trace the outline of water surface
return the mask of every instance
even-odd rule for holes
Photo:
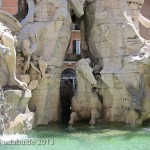
[[[47,126],[41,126],[29,133],[20,135],[21,134],[11,135],[6,135],[2,137],[0,137],[0,139],[3,145],[0,145],[0,150],[14,150],[70,150],[98,150],[96,149],[103,150],[150,150],[150,126],[141,127],[135,126],[131,126],[122,124],[114,123],[100,123],[94,127],[89,126],[87,123],[76,123],[76,125],[72,126],[73,127],[63,124],[51,124]],[[6,143],[3,142],[5,141]],[[11,141],[10,143],[8,142]],[[14,142],[17,141],[16,143]]]

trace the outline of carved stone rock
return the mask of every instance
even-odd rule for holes
[[[79,18],[84,14],[83,7],[85,0],[57,0],[53,1],[45,0],[41,1],[37,0],[35,1],[31,0],[27,0],[29,10],[27,16],[21,21],[23,28],[19,31],[17,35],[19,40],[19,48],[22,52],[27,62],[24,69],[24,73],[29,70],[31,77],[30,75],[31,80],[38,80],[39,84],[36,90],[34,90],[32,100],[34,99],[36,102],[36,118],[37,124],[46,124],[49,122],[56,121],[60,120],[61,116],[59,112],[60,112],[60,101],[59,97],[61,74],[61,70],[63,63],[64,57],[70,41],[71,33],[70,28],[72,23],[71,16],[74,15]],[[39,61],[37,65],[33,59],[32,61],[32,55],[38,58],[43,58]],[[42,108],[39,107],[42,102]],[[39,93],[41,94],[39,97]],[[50,78],[49,73],[51,76]]]
[[[29,90],[33,90],[37,88],[38,84],[38,81],[37,80],[33,80],[29,83],[28,88]]]
[[[26,0],[29,9],[27,15],[21,22],[23,26],[17,35],[19,40],[19,47],[20,53],[18,59],[23,55],[24,57],[23,63],[18,68],[20,74],[29,73],[31,81],[38,80],[38,85],[36,89],[32,91],[33,96],[29,102],[29,109],[35,113],[34,125],[47,124],[51,122],[59,121],[61,117],[60,112],[60,92],[61,70],[65,53],[70,41],[70,27],[72,24],[71,16],[75,16],[75,21],[79,23],[81,31],[81,41],[82,57],[86,58],[91,57],[91,70],[89,66],[89,60],[81,59],[77,65],[78,90],[72,101],[72,108],[73,112],[71,116],[70,124],[79,119],[91,118],[90,124],[95,124],[96,118],[100,118],[101,111],[103,115],[101,118],[103,120],[124,122],[132,124],[140,124],[150,118],[149,108],[146,106],[149,106],[149,70],[150,42],[145,40],[140,36],[138,26],[140,22],[144,27],[149,27],[149,21],[139,13],[144,1],[142,0],[69,0],[57,0],[53,1],[45,0],[41,1],[37,0]],[[98,89],[94,92],[88,83],[88,81],[94,81],[91,85],[96,87]],[[97,90],[103,101],[103,107],[97,95],[96,92]],[[79,75],[83,69],[83,78]],[[6,80],[3,84],[6,84],[7,80],[7,75]],[[83,65],[84,69],[79,68]],[[25,68],[21,69],[22,65]],[[85,86],[87,86],[87,92]],[[93,98],[93,101],[89,101]],[[93,71],[94,75],[91,73]],[[82,108],[84,108],[82,113]]]
[[[30,128],[31,129],[33,125],[33,122],[32,122],[28,120],[33,120],[33,116],[34,114],[29,111],[27,111],[28,109],[28,103],[32,95],[30,90],[23,92],[25,91],[17,90],[7,90],[3,91],[1,88],[0,95],[0,117],[1,115],[0,122],[0,134],[5,133],[3,132],[10,133],[10,131],[14,133],[23,132],[25,127],[27,131],[27,128],[24,123],[26,123],[30,122],[32,123],[28,123],[31,125]]]
[[[30,77],[27,73],[26,75],[21,75],[21,81],[24,82],[28,85],[30,82]]]
[[[133,115],[134,110],[140,111],[144,110],[143,106],[146,88],[143,82],[143,76],[145,73],[145,69],[143,69],[145,63],[143,58],[148,58],[150,53],[149,52],[150,43],[141,37],[138,30],[139,18],[139,13],[144,0],[132,0],[127,2],[123,0],[119,1],[115,0],[101,1],[91,1],[93,2],[85,4],[85,13],[81,33],[86,37],[82,37],[82,42],[87,44],[82,44],[83,48],[83,52],[85,56],[90,55],[92,59],[93,63],[96,67],[94,70],[95,74],[101,74],[101,78],[98,82],[99,92],[102,96],[104,101],[105,109],[103,110],[105,114],[103,118],[105,120],[114,121],[129,122],[135,124],[138,119],[139,114],[137,115]],[[140,62],[135,62],[131,63],[132,60],[143,60]],[[134,119],[128,119],[132,116],[136,117]],[[139,55],[132,58],[132,55]],[[150,64],[148,60],[146,64]],[[88,50],[86,46],[86,45],[88,45]],[[131,113],[130,110],[133,110]]]
[[[28,108],[28,103],[32,96],[31,92],[30,90],[24,91],[26,92],[19,90],[7,90],[5,91],[4,92],[4,97],[6,98],[7,102],[8,103],[10,104],[14,111],[14,115],[17,111],[18,113],[22,112],[20,113],[25,113],[27,106]],[[10,115],[12,115],[13,117],[12,111]]]
[[[34,114],[30,112],[30,113],[23,114],[19,114],[14,120],[10,122],[10,126],[8,130],[5,132],[11,134],[19,133],[23,133],[23,135],[26,131],[30,131],[32,129],[34,117]]]

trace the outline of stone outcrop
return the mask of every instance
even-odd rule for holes
[[[29,111],[28,110],[28,103],[32,95],[30,90],[24,91],[26,92],[19,90],[4,90],[6,91],[1,90],[0,93],[0,113],[1,111],[0,118],[0,122],[1,120],[0,127],[0,132],[3,133],[3,132],[8,133],[22,133],[27,130],[31,130],[32,129],[33,121],[34,114]]]
[[[66,50],[67,50],[70,41],[71,33],[70,28],[72,23],[71,18],[72,14],[79,18],[84,14],[83,8],[83,4],[85,0],[68,0],[70,1],[63,0],[59,0],[51,1],[45,0],[41,1],[37,0],[27,0],[28,6],[28,13],[26,17],[21,21],[23,28],[18,32],[17,36],[19,40],[19,49],[22,54],[17,58],[20,59],[23,53],[25,60],[25,64],[22,60],[22,66],[26,66],[22,69],[20,64],[19,64],[21,71],[19,71],[20,74],[24,74],[29,72],[31,81],[34,80],[38,80],[38,86],[33,92],[33,96],[31,101],[36,102],[36,109],[34,109],[36,118],[36,124],[46,124],[53,121],[59,121],[61,117],[60,116],[60,95],[59,97],[61,74],[61,70]],[[41,56],[44,62],[40,60]],[[34,59],[39,59],[39,61]],[[40,69],[43,68],[44,70]]]
[[[135,124],[139,124],[139,118],[143,118],[142,115],[148,116],[149,110],[145,108],[145,103],[148,103],[148,98],[146,99],[147,95],[148,85],[148,81],[143,80],[143,76],[149,76],[145,71],[144,66],[145,66],[143,61],[139,62],[135,62],[131,63],[132,55],[137,55],[142,57],[142,59],[145,57],[149,58],[149,42],[140,37],[138,30],[139,14],[142,5],[144,1],[136,0],[126,2],[128,1],[123,0],[119,1],[115,0],[109,0],[107,1],[103,0],[95,1],[87,2],[85,8],[85,13],[83,21],[81,25],[82,29],[82,42],[87,44],[82,44],[85,56],[90,55],[94,63],[97,62],[96,67],[95,73],[98,74],[100,70],[101,78],[99,84],[99,92],[102,96],[105,104],[104,107],[104,115],[102,119],[112,121],[120,121]],[[143,111],[148,113],[142,114]],[[135,8],[134,4],[137,6]],[[139,55],[137,54],[141,51]]]
[[[23,79],[29,86],[32,91],[33,96],[29,102],[29,109],[35,113],[34,125],[46,124],[60,120],[60,103],[59,99],[60,95],[59,91],[60,87],[61,69],[65,53],[69,44],[70,38],[70,27],[72,23],[71,16],[75,16],[75,20],[80,24],[81,34],[81,41],[82,57],[91,58],[91,66],[98,84],[97,90],[103,101],[103,103],[101,119],[109,121],[120,121],[133,124],[140,124],[149,117],[149,110],[147,109],[149,84],[148,85],[149,78],[147,70],[149,67],[149,61],[145,62],[144,58],[149,58],[149,42],[142,38],[139,33],[139,21],[146,27],[149,21],[139,14],[144,2],[144,0],[92,0],[61,0],[51,1],[45,0],[41,1],[37,0],[26,0],[28,7],[28,12],[25,18],[21,20],[22,28],[17,34],[19,41],[17,63],[17,72],[19,76],[28,74],[30,76]],[[141,60],[141,62],[137,62],[134,60]],[[26,7],[18,6],[22,8]],[[78,86],[80,87],[80,82]]]
[[[28,103],[32,96],[31,92],[30,90],[24,91],[26,92],[19,90],[8,90],[4,91],[4,96],[6,100],[6,104],[10,105],[9,106],[9,109],[7,110],[7,114],[9,117],[10,126],[9,127],[5,132],[8,133],[23,133],[28,130],[31,130],[33,126],[34,114],[35,113],[31,113],[28,109]]]
[[[4,92],[4,96],[7,101],[7,103],[13,108],[11,109],[15,112],[11,112],[9,115],[9,116],[11,115],[15,117],[15,115],[19,115],[15,113],[17,112],[20,113],[23,113],[23,115],[26,111],[26,109],[28,105],[29,100],[31,99],[32,95],[30,90],[26,90],[25,92],[20,90],[7,90],[5,91]]]
[[[7,134],[23,133],[24,133],[32,130],[33,126],[34,114],[35,113],[27,112],[24,114],[20,114],[17,116],[15,117],[17,118],[13,119],[15,120],[10,122],[10,126],[6,131]]]
[[[3,13],[0,17],[3,23],[8,24],[8,26],[1,24],[2,32],[1,30],[0,55],[5,59],[5,64],[1,69],[0,73],[1,77],[0,82],[1,87],[9,85],[14,89],[10,91],[5,91],[5,96],[14,107],[10,114],[16,118],[16,125],[20,126],[19,120],[33,120],[25,116],[21,117],[20,113],[26,113],[26,106],[29,105],[30,111],[35,112],[34,125],[48,124],[50,122],[60,121],[61,116],[60,103],[60,84],[63,60],[67,49],[69,45],[71,33],[70,28],[72,24],[72,15],[75,21],[79,23],[82,36],[81,40],[82,58],[91,58],[91,63],[86,60],[93,70],[89,73],[87,68],[81,68],[84,78],[80,78],[77,72],[78,84],[78,95],[75,95],[72,102],[72,108],[73,112],[71,116],[70,124],[80,118],[86,119],[91,117],[90,124],[95,124],[96,118],[106,121],[114,121],[125,122],[131,124],[141,124],[150,119],[149,100],[149,92],[150,88],[149,83],[150,80],[149,71],[150,42],[145,40],[140,36],[138,26],[140,21],[145,27],[149,27],[149,21],[139,13],[144,1],[145,0],[68,0],[41,0],[26,0],[25,7],[21,5],[18,7],[22,9],[29,8],[26,17],[21,19],[22,28],[18,21]],[[17,32],[18,41],[17,54],[17,63],[16,61],[14,37],[8,32],[8,28],[12,29],[13,35]],[[92,88],[84,88],[88,85],[83,83],[91,79],[96,85],[97,90],[92,93]],[[29,90],[24,96],[23,91],[16,91],[14,86],[20,87],[26,89],[26,83],[32,92],[32,99]],[[5,128],[4,119],[0,119],[0,130]],[[85,103],[87,96],[97,101]],[[77,70],[81,71],[80,67],[82,63],[83,59],[78,62]],[[11,51],[13,57],[4,57],[9,55]],[[86,112],[80,112],[82,106]],[[92,110],[89,111],[89,106],[93,106]],[[17,65],[17,79],[16,76],[16,63]],[[10,38],[5,35],[9,34]],[[99,96],[97,96],[96,91],[98,92]],[[92,80],[90,74],[94,78]],[[3,116],[6,116],[4,111]],[[10,19],[10,25],[8,21]]]

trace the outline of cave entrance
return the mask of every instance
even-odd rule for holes
[[[71,69],[67,69],[63,71],[61,77],[60,92],[61,109],[62,119],[63,122],[68,122],[70,118],[71,110],[71,100],[76,90],[77,86],[76,75],[75,70]]]

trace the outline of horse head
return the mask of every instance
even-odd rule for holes
[[[77,72],[81,74],[90,84],[90,85],[92,88],[96,88],[97,86],[97,82],[93,74],[93,70],[90,66],[89,63],[90,65],[90,59],[88,58],[86,59],[82,59],[77,62],[77,69],[76,67]]]

